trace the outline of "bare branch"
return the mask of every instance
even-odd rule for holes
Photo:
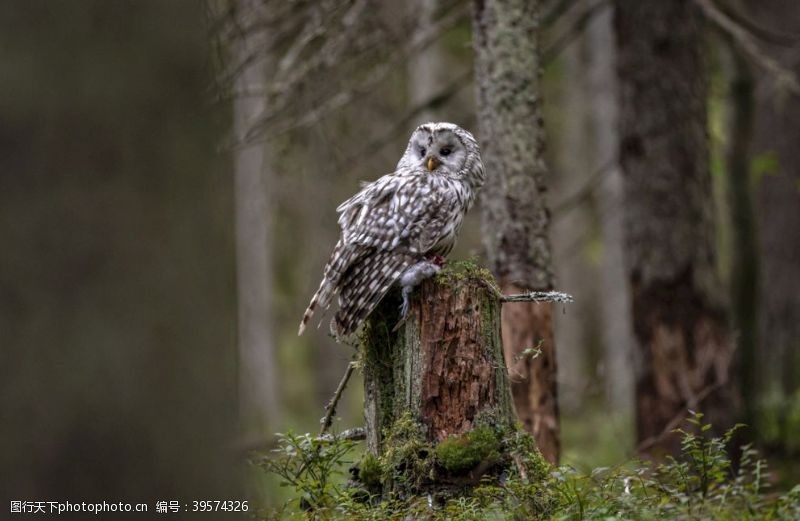
[[[406,131],[408,124],[421,114],[427,110],[436,108],[443,105],[455,95],[466,87],[472,84],[470,81],[473,73],[472,69],[468,69],[456,77],[437,93],[408,110],[390,129],[382,135],[370,141],[362,148],[358,152],[347,158],[346,163],[365,154],[365,152],[370,151],[380,150],[401,133]]]
[[[466,17],[468,12],[465,5],[458,5],[449,12],[444,14],[434,23],[414,35],[409,44],[402,47],[384,62],[374,68],[368,77],[349,89],[334,93],[322,100],[317,100],[314,104],[315,108],[304,116],[274,129],[270,133],[276,135],[298,127],[309,125],[317,122],[327,114],[362,96],[369,94],[395,67],[396,63],[425,48]],[[270,112],[262,114],[255,122],[247,140],[257,139],[262,136],[265,128],[287,109],[286,97],[294,94],[293,84],[308,74],[311,68],[307,66],[299,73],[293,74],[291,81],[279,83],[270,88],[270,92],[281,92],[277,103],[270,104],[275,109]],[[375,40],[362,40],[362,45],[367,48],[376,45],[384,33],[376,32],[373,36]],[[327,55],[326,62],[330,62],[331,58]],[[319,51],[323,56],[325,51]]]
[[[720,381],[706,387],[690,399],[684,409],[673,417],[659,434],[648,438],[639,443],[636,448],[636,453],[642,453],[646,451],[665,440],[668,436],[672,435],[674,431],[686,417],[689,410],[695,409],[711,394],[723,385]]]
[[[751,19],[739,13],[730,5],[722,4],[715,1],[714,3],[717,8],[736,23],[748,31],[754,36],[764,42],[776,45],[788,47],[794,47],[800,44],[800,34],[796,33],[786,33],[762,26]]]
[[[568,26],[542,51],[542,59],[544,63],[549,62],[562,52],[566,47],[580,35],[591,20],[605,8],[609,7],[608,0],[597,0],[576,14],[569,17],[565,17],[565,21],[561,24]]]
[[[779,89],[785,89],[795,95],[800,95],[800,83],[793,72],[785,68],[761,49],[748,31],[723,12],[710,0],[694,0],[705,16],[714,23],[721,30],[730,37],[735,44],[762,69],[775,78]]]
[[[504,295],[499,298],[502,303],[517,302],[552,302],[569,303],[574,302],[574,298],[569,294],[557,291],[531,291],[520,294]]]
[[[366,427],[357,427],[355,428],[348,429],[338,434],[325,434],[318,437],[317,440],[336,441],[348,440],[351,441],[362,441],[366,439]]]
[[[609,160],[594,171],[584,185],[574,193],[566,197],[561,201],[555,204],[552,211],[553,216],[557,217],[564,214],[591,197],[594,192],[601,184],[606,175],[611,172],[618,163],[618,158],[614,157]]]
[[[364,0],[357,0],[349,3],[327,2],[323,6],[310,2],[300,2],[291,10],[282,8],[281,12],[245,25],[241,20],[241,14],[229,10],[219,18],[228,18],[228,32],[240,37],[253,31],[271,28],[269,49],[275,49],[279,42],[284,49],[276,74],[267,85],[253,86],[241,92],[228,92],[232,97],[265,95],[271,99],[265,112],[255,117],[246,137],[238,136],[239,142],[228,143],[224,149],[251,143],[263,137],[269,127],[269,135],[279,135],[296,128],[312,125],[352,102],[370,94],[395,68],[396,63],[425,48],[466,17],[469,12],[464,2],[452,2],[434,24],[416,32],[389,57],[370,69],[365,77],[343,89],[329,89],[322,93],[322,99],[308,100],[304,104],[311,108],[276,125],[278,118],[298,109],[300,84],[308,80],[312,73],[340,63],[344,57],[351,61],[356,59],[359,51],[371,52],[380,47],[386,47],[387,31],[370,22],[368,31],[359,31],[368,5]],[[596,0],[585,8],[577,8],[581,4],[575,0],[558,0],[543,21],[548,26],[558,21],[567,27],[543,52],[544,63],[551,61],[580,33],[594,14],[607,5],[608,0]],[[374,141],[383,146],[399,133],[404,131],[407,123],[423,110],[443,103],[469,84],[470,71],[466,71],[434,97],[407,112],[389,133]],[[246,56],[220,77],[219,83],[224,85],[259,56],[255,50],[252,56]],[[280,24],[287,19],[300,19],[302,23]],[[311,49],[311,42],[322,41],[320,48]],[[330,29],[332,20],[338,20],[338,27]]]
[[[334,394],[331,399],[325,407],[326,413],[319,423],[321,423],[320,436],[325,435],[332,423],[332,419],[335,414],[337,405],[346,386],[353,372],[357,365],[358,364],[354,361],[349,362],[345,372]]]
[[[553,25],[556,21],[571,9],[578,3],[578,0],[555,0],[552,6],[548,7],[542,17],[542,26],[547,27]]]

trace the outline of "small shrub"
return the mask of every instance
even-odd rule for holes
[[[337,476],[343,476],[346,464],[345,457],[353,450],[353,441],[314,437],[310,434],[296,435],[290,432],[277,435],[278,448],[274,449],[271,455],[254,459],[250,461],[267,472],[279,476],[282,486],[288,486],[293,488],[296,494],[295,500],[300,510],[323,510],[336,505],[339,497],[343,495],[342,479],[336,480]]]

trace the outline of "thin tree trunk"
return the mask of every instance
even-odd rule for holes
[[[588,384],[593,382],[597,359],[594,355],[598,347],[597,314],[597,269],[588,256],[588,247],[596,231],[590,198],[585,198],[559,215],[553,220],[552,246],[555,260],[554,267],[559,286],[569,292],[581,294],[566,313],[557,313],[554,318],[555,333],[560,342],[557,356],[559,391],[559,406],[562,414],[577,410],[587,397]],[[560,132],[551,136],[551,146],[555,151],[555,165],[559,174],[553,177],[552,188],[555,200],[563,200],[573,196],[584,188],[592,175],[590,151],[591,138],[587,115],[590,110],[588,85],[586,81],[586,60],[581,38],[563,52],[562,57],[563,76],[562,121]]]
[[[748,392],[743,393],[744,416],[749,425],[757,425],[755,416],[757,393],[755,384],[757,327],[756,316],[757,303],[758,247],[755,227],[750,170],[754,112],[754,82],[748,65],[742,56],[732,52],[730,92],[730,141],[727,152],[728,186],[732,239],[731,303],[736,330],[739,385]]]
[[[544,133],[541,115],[539,40],[540,2],[524,0],[474,0],[473,5],[473,28],[480,141],[488,178],[482,194],[483,238],[491,268],[505,293],[552,289],[554,282],[551,250],[548,233],[550,219],[545,200],[546,167],[543,159]],[[559,430],[552,304],[526,303],[504,309],[503,314],[503,339],[512,382],[512,391],[519,419],[534,436],[541,451],[548,460],[555,462],[559,456]],[[519,356],[522,350],[538,347],[542,353],[536,358]]]
[[[758,295],[759,377],[759,386],[770,398],[770,402],[782,404],[777,412],[781,448],[785,450],[793,441],[795,448],[797,433],[790,430],[791,398],[800,388],[800,277],[797,270],[800,265],[800,158],[800,99],[780,89],[772,77],[762,77],[757,85],[754,136],[753,163],[761,166],[755,187],[759,236],[758,253],[760,262]],[[750,1],[752,15],[759,24],[786,34],[798,34],[800,30],[800,3],[794,0],[765,0],[760,2]],[[800,68],[796,47],[771,47],[767,52],[799,76]]]
[[[270,300],[272,292],[271,227],[267,186],[270,174],[265,145],[261,142],[242,146],[235,154],[235,186],[239,353],[240,412],[244,429],[260,429],[276,419],[279,404],[275,362],[275,350],[271,320]],[[263,112],[266,103],[262,97],[249,96],[236,99],[234,105],[234,130],[238,139],[244,139],[254,118]],[[242,92],[257,89],[266,79],[266,64],[263,57],[253,61],[241,71],[235,82],[235,91]],[[238,42],[235,58],[241,61],[264,45],[263,39],[249,33]],[[236,6],[248,19],[260,15],[259,1],[240,0]]]
[[[430,99],[441,89],[443,73],[446,69],[443,66],[444,61],[442,49],[440,43],[436,40],[412,57],[408,63],[408,85],[410,106],[416,107]],[[424,32],[430,28],[436,20],[436,16],[439,5],[439,0],[415,0],[408,3],[409,12],[408,16],[419,22],[414,30]],[[416,118],[419,124],[437,120],[436,115],[428,108]]]
[[[605,380],[607,400],[614,410],[631,410],[633,401],[633,370],[632,366],[634,341],[630,318],[631,307],[624,263],[622,213],[622,179],[617,159],[619,144],[618,121],[618,85],[615,72],[616,54],[612,22],[614,13],[610,7],[598,14],[589,24],[586,31],[588,62],[588,91],[590,98],[589,124],[592,133],[591,162],[597,169],[609,164],[611,169],[603,173],[603,179],[597,195],[603,248],[601,264],[602,312],[602,333],[605,352]]]
[[[617,0],[615,17],[621,95],[620,118],[620,158],[623,171],[626,262],[632,293],[633,325],[642,366],[636,380],[636,418],[638,441],[647,443],[651,455],[679,450],[678,440],[673,436],[662,436],[673,420],[689,408],[702,410],[718,430],[730,427],[735,403],[729,373],[733,351],[727,328],[727,315],[715,265],[713,207],[708,156],[707,120],[707,73],[702,59],[703,29],[701,16],[691,1]]]

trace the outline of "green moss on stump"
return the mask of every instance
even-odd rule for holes
[[[530,482],[538,482],[546,479],[554,467],[544,458],[539,450],[533,437],[520,426],[517,427],[506,441],[510,453],[516,456],[525,467],[527,474],[527,480]]]
[[[517,478],[519,482],[534,485],[547,479],[552,467],[541,455],[536,447],[534,439],[518,425],[499,425],[477,421],[474,429],[460,436],[453,436],[435,445],[426,440],[424,426],[415,419],[409,411],[397,418],[385,435],[384,453],[379,458],[370,453],[364,455],[358,465],[357,480],[368,494],[400,494],[399,498],[434,489],[436,494],[463,493],[459,479],[478,479],[470,474],[477,470],[479,475],[486,477],[487,473],[498,477],[503,470]],[[492,414],[486,414],[483,419],[490,420]]]
[[[482,426],[462,435],[450,437],[437,445],[435,449],[435,455],[441,466],[451,474],[464,474],[472,470],[482,463],[491,465],[500,460],[502,441],[492,427]]]
[[[394,483],[405,488],[416,489],[425,481],[431,479],[434,466],[434,460],[431,448],[426,440],[424,427],[414,418],[410,412],[406,412],[394,421],[391,428],[385,433],[384,453],[380,460],[385,483]]]
[[[494,278],[488,269],[480,266],[473,260],[466,260],[462,261],[448,261],[435,277],[434,280],[439,284],[450,286],[469,279],[478,280],[482,282],[487,283],[496,288],[496,284]]]
[[[379,459],[370,453],[366,453],[362,458],[358,466],[358,479],[368,490],[373,491],[380,490],[382,485],[383,477],[383,473]]]

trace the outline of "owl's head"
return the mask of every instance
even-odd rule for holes
[[[483,171],[478,144],[471,133],[452,123],[439,122],[420,125],[412,134],[405,153],[398,163],[398,169],[406,168],[425,173],[436,173],[450,177],[463,179],[476,188],[483,184]]]

